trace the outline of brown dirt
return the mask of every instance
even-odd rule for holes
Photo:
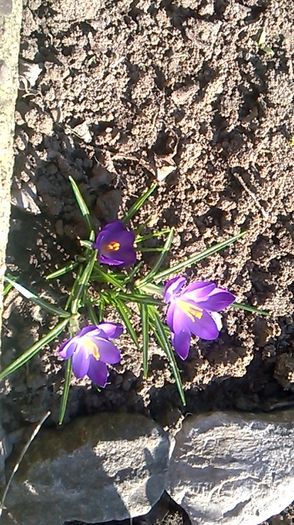
[[[267,319],[232,309],[225,317],[225,327],[219,340],[212,343],[196,342],[187,361],[181,364],[187,392],[187,412],[198,412],[210,409],[271,410],[293,405],[293,254],[294,148],[291,141],[294,130],[293,103],[293,28],[294,6],[286,0],[274,1],[238,0],[118,1],[27,0],[25,4],[21,56],[26,65],[38,64],[42,69],[35,85],[31,86],[28,74],[24,74],[17,106],[15,189],[36,185],[41,218],[14,212],[9,257],[11,268],[20,271],[25,282],[41,287],[41,275],[58,266],[77,250],[77,237],[86,233],[72,198],[67,176],[71,175],[78,181],[98,226],[116,217],[141,194],[154,177],[170,173],[136,219],[135,226],[143,223],[151,229],[174,225],[177,232],[171,262],[246,228],[249,232],[241,242],[191,269],[188,276],[216,280],[237,294],[239,300],[268,309],[271,315]],[[112,376],[113,382],[99,396],[89,383],[73,386],[68,417],[105,409],[147,412],[164,426],[175,427],[183,411],[164,358],[155,346],[151,361],[152,374],[146,383],[142,378],[141,357],[125,338],[123,363]],[[60,363],[48,352],[10,381],[13,391],[6,399],[6,423],[10,430],[38,418],[45,409],[51,409],[56,420],[62,374]],[[29,309],[9,296],[7,302],[7,346],[17,355],[46,328],[48,321],[37,308]],[[23,322],[17,316],[22,310],[26,316]],[[263,30],[265,45],[258,43]],[[46,294],[55,294],[48,284]],[[14,358],[9,350],[7,361]]]

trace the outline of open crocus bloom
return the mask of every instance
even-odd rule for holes
[[[99,233],[93,246],[98,250],[98,258],[101,263],[114,266],[123,266],[127,267],[133,265],[136,261],[136,253],[134,247],[135,234],[131,231],[129,231],[121,221],[114,221],[114,222],[107,224]]]
[[[97,385],[101,387],[105,387],[108,376],[107,364],[115,364],[120,362],[120,352],[110,339],[114,339],[122,335],[123,329],[120,324],[112,323],[101,323],[98,325],[90,325],[85,327],[72,338],[67,340],[59,349],[59,355],[62,359],[66,360],[72,357],[72,363],[73,371],[76,377],[80,378],[86,375]]]
[[[164,301],[169,304],[167,312],[167,323],[171,330],[172,334],[172,342],[176,352],[183,359],[187,358],[189,351],[191,335],[194,335],[206,340],[211,340],[216,339],[222,326],[220,314],[218,312],[226,308],[235,301],[235,296],[230,292],[224,289],[218,288],[214,282],[208,281],[200,281],[194,282],[186,286],[186,278],[179,276],[168,281],[165,286],[164,293]]]

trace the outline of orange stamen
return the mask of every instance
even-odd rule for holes
[[[110,242],[107,246],[107,249],[111,251],[118,251],[120,247],[120,243],[116,241],[114,241]]]

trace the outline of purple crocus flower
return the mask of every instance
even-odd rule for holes
[[[135,234],[131,231],[129,231],[121,221],[117,220],[106,225],[99,233],[93,246],[99,252],[98,256],[100,263],[115,266],[122,266],[127,267],[133,265],[136,261],[136,253],[134,247]]]
[[[222,326],[221,317],[218,312],[226,308],[235,301],[235,296],[230,292],[224,289],[218,288],[214,282],[208,281],[201,281],[193,282],[186,287],[186,278],[179,276],[168,281],[165,286],[164,293],[164,301],[169,304],[167,312],[167,323],[171,330],[172,334],[172,343],[178,355],[183,360],[187,358],[189,351],[191,335],[194,335],[206,340],[211,340],[216,339]]]
[[[72,366],[74,374],[77,378],[81,378],[86,375],[97,385],[101,387],[105,387],[108,376],[107,364],[115,364],[120,362],[120,352],[110,339],[114,339],[122,335],[123,329],[120,324],[112,323],[101,323],[98,325],[90,325],[80,330],[76,336],[65,341],[59,349],[59,355],[62,359],[66,360],[72,357]]]

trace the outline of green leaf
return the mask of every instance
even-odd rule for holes
[[[65,380],[60,409],[59,420],[59,425],[62,425],[64,418],[67,406],[69,394],[71,378],[72,374],[72,358],[71,358],[67,360],[66,367]]]
[[[148,295],[142,294],[131,293],[127,294],[120,293],[116,296],[124,302],[134,302],[139,304],[152,305],[162,306],[163,302]]]
[[[131,321],[131,313],[129,308],[122,302],[116,297],[114,298],[113,296],[112,301],[124,323],[129,334],[138,349],[139,347],[139,342]]]
[[[143,253],[161,253],[165,250],[164,249],[163,247],[148,247],[144,248],[140,248],[140,252]]]
[[[230,306],[236,309],[240,309],[263,316],[269,316],[270,314],[270,312],[251,306],[246,304],[240,303],[235,302]]]
[[[13,285],[9,283],[7,283],[3,290],[3,297],[5,297],[13,287]],[[15,281],[18,279],[14,278],[14,282]]]
[[[161,285],[159,286],[152,283],[148,283],[140,286],[140,292],[142,291],[149,295],[149,294],[162,296],[164,292],[164,286]],[[134,284],[138,285],[139,281]]]
[[[68,273],[74,269],[79,265],[79,262],[72,262],[46,276],[45,279],[48,280],[54,279]]]
[[[101,320],[99,322],[99,320],[96,314],[95,310],[93,306],[89,301],[87,304],[88,314],[89,312],[89,317],[93,325],[98,325]]]
[[[37,354],[42,348],[48,344],[53,340],[57,338],[66,326],[70,319],[65,319],[58,324],[46,335],[26,351],[12,363],[3,370],[0,374],[0,381],[2,380],[10,374],[14,372],[19,368],[25,364]]]
[[[138,284],[138,288],[139,287],[152,281],[154,277],[155,276],[162,265],[168,252],[169,252],[171,247],[174,235],[174,230],[173,227],[170,231],[168,236],[163,247],[163,251],[162,253],[153,267],[146,277],[141,280]]]
[[[110,272],[105,271],[97,264],[95,267],[95,274],[99,276],[99,280],[113,285],[115,287],[119,289],[123,289],[123,285],[119,279]]]
[[[226,240],[216,244],[205,250],[201,252],[193,254],[188,258],[169,268],[157,274],[154,279],[155,282],[159,282],[165,279],[171,275],[192,266],[194,264],[226,248],[238,240],[245,236],[247,232],[242,232]]]
[[[71,309],[72,314],[76,314],[78,312],[80,305],[80,301],[89,282],[96,260],[96,252],[94,251],[91,256],[83,271],[77,281],[77,284],[72,302]]]
[[[149,312],[152,319],[154,323],[154,334],[159,344],[166,354],[170,364],[176,383],[181,400],[184,406],[186,405],[185,396],[180,374],[177,364],[174,352],[171,345],[168,337],[166,333],[166,327],[161,320],[158,312],[155,307],[149,305]]]
[[[93,247],[93,242],[86,240],[80,240],[79,243],[81,246],[87,248],[87,249],[91,250],[95,249]]]
[[[142,304],[140,307],[141,315],[142,328],[143,348],[143,365],[144,377],[147,378],[148,374],[148,360],[149,338],[149,332],[150,328],[149,323],[149,313],[148,308],[146,305]]]
[[[58,317],[69,318],[71,314],[60,308],[53,305],[47,301],[40,298],[37,295],[15,281],[11,276],[5,275],[5,280],[13,287],[22,295],[26,298],[30,300],[44,309],[51,313],[60,316]]]
[[[157,187],[158,185],[157,183],[153,183],[142,196],[137,199],[126,214],[123,219],[123,222],[126,223],[138,212],[145,202],[154,191]]]
[[[80,191],[78,186],[72,177],[70,176],[69,178],[72,188],[74,194],[78,205],[85,222],[88,228],[90,241],[94,241],[95,237],[95,229],[94,229],[90,213],[87,205]]]
[[[137,234],[136,239],[135,241],[137,245],[138,244],[147,240],[153,239],[153,238],[157,237],[161,237],[169,233],[170,232],[170,228],[165,228],[161,230],[156,232],[144,235]]]
[[[104,295],[100,294],[99,302],[98,307],[98,317],[99,323],[103,321],[104,319],[105,308],[107,303],[107,301]]]
[[[134,266],[130,272],[126,277],[124,281],[124,285],[125,285],[133,280],[135,276],[141,268],[145,262],[141,261],[140,262]]]
[[[72,302],[77,292],[78,284],[80,280],[84,269],[82,265],[79,266],[77,273],[76,278],[75,278],[73,286],[67,300],[65,308],[67,310],[69,309]]]

